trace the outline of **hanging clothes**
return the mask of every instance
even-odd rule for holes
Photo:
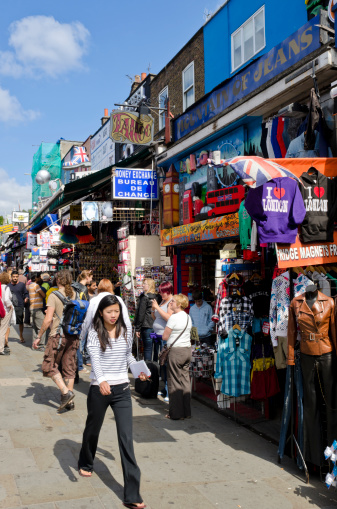
[[[297,182],[289,177],[281,177],[270,180],[259,187],[249,190],[245,203],[245,207],[252,219],[256,221],[260,243],[270,243],[274,242],[287,243],[294,243],[296,239],[299,224],[301,224],[305,216],[306,212],[303,201]]]
[[[273,148],[271,140],[272,130],[272,121],[271,119],[266,122],[267,132],[267,137],[266,141],[268,156],[269,159],[275,158],[275,154]]]
[[[269,316],[270,302],[270,284],[268,284],[266,280],[261,279],[257,284],[249,280],[244,284],[244,291],[246,296],[251,298],[253,305],[254,317],[259,318],[266,316]]]
[[[215,378],[222,379],[221,392],[226,395],[236,397],[250,393],[250,360],[252,337],[245,332],[237,329],[233,329],[228,332],[228,337],[219,341],[217,357]]]
[[[275,347],[279,344],[277,338],[279,336],[283,337],[287,336],[288,328],[289,311],[290,303],[290,275],[288,271],[274,279],[272,284],[269,316],[270,326],[270,333],[272,342]],[[294,296],[296,297],[305,292],[306,287],[313,284],[311,280],[301,273],[293,282],[294,286]]]
[[[312,242],[319,242],[323,241],[332,242],[334,231],[334,222],[336,217],[337,207],[337,188],[336,181],[330,179],[321,173],[315,168],[312,167],[301,175],[300,179],[303,185],[300,185],[300,191],[302,195],[306,212],[301,228],[300,237],[303,243]]]
[[[283,116],[278,118],[277,135],[277,139],[278,143],[281,153],[281,157],[284,158],[287,150],[283,139],[283,135],[285,124]]]
[[[266,123],[262,123],[262,128],[261,139],[260,143],[262,154],[264,158],[268,158],[267,141],[268,130],[266,126]]]
[[[231,297],[226,297],[221,301],[219,313],[218,334],[225,336],[228,332],[235,324],[239,325],[242,330],[246,330],[252,323],[254,314],[253,313],[253,305],[251,299],[248,297],[244,296],[239,299],[229,296]]]
[[[251,240],[252,221],[244,205],[244,201],[242,201],[239,210],[239,228],[240,242],[242,249],[246,249],[250,246]]]
[[[272,121],[271,140],[272,145],[274,153],[276,158],[281,158],[282,156],[280,147],[278,141],[277,137],[278,125],[278,118],[274,118]]]

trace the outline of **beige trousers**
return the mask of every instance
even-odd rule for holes
[[[0,320],[0,352],[3,352],[4,350],[5,341],[5,337],[7,330],[10,325],[10,322],[12,314],[12,310],[10,310],[3,319]]]

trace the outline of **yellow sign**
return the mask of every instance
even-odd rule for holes
[[[111,114],[111,127],[110,138],[119,143],[129,143],[143,145],[147,145],[153,141],[153,135],[154,121],[151,115],[143,115],[139,118],[136,114],[130,112],[119,110],[114,110]]]
[[[219,240],[231,237],[239,237],[239,222],[238,213],[233,213],[211,219],[185,225],[174,227],[170,229],[161,230],[161,245],[165,246],[187,244],[209,241]]]
[[[13,224],[9,224],[1,226],[0,227],[0,233],[7,233],[13,231]]]
[[[77,205],[71,205],[70,208],[70,220],[75,220],[82,221],[82,205],[81,203]]]

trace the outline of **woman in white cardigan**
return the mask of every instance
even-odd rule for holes
[[[5,317],[0,320],[0,355],[9,355],[9,351],[8,347],[5,351],[5,338],[7,330],[10,326],[10,322],[13,310],[12,299],[12,295],[10,290],[7,285],[10,281],[10,277],[8,273],[4,272],[0,273],[1,292],[1,296],[2,300],[6,313]]]

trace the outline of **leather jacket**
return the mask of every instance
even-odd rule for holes
[[[336,349],[335,307],[333,299],[319,292],[317,298],[311,310],[306,301],[304,293],[292,300],[289,311],[288,328],[288,365],[295,365],[294,356],[294,349],[297,338],[298,330],[300,331],[301,340],[300,343],[300,352],[304,354],[318,356],[328,353]]]

